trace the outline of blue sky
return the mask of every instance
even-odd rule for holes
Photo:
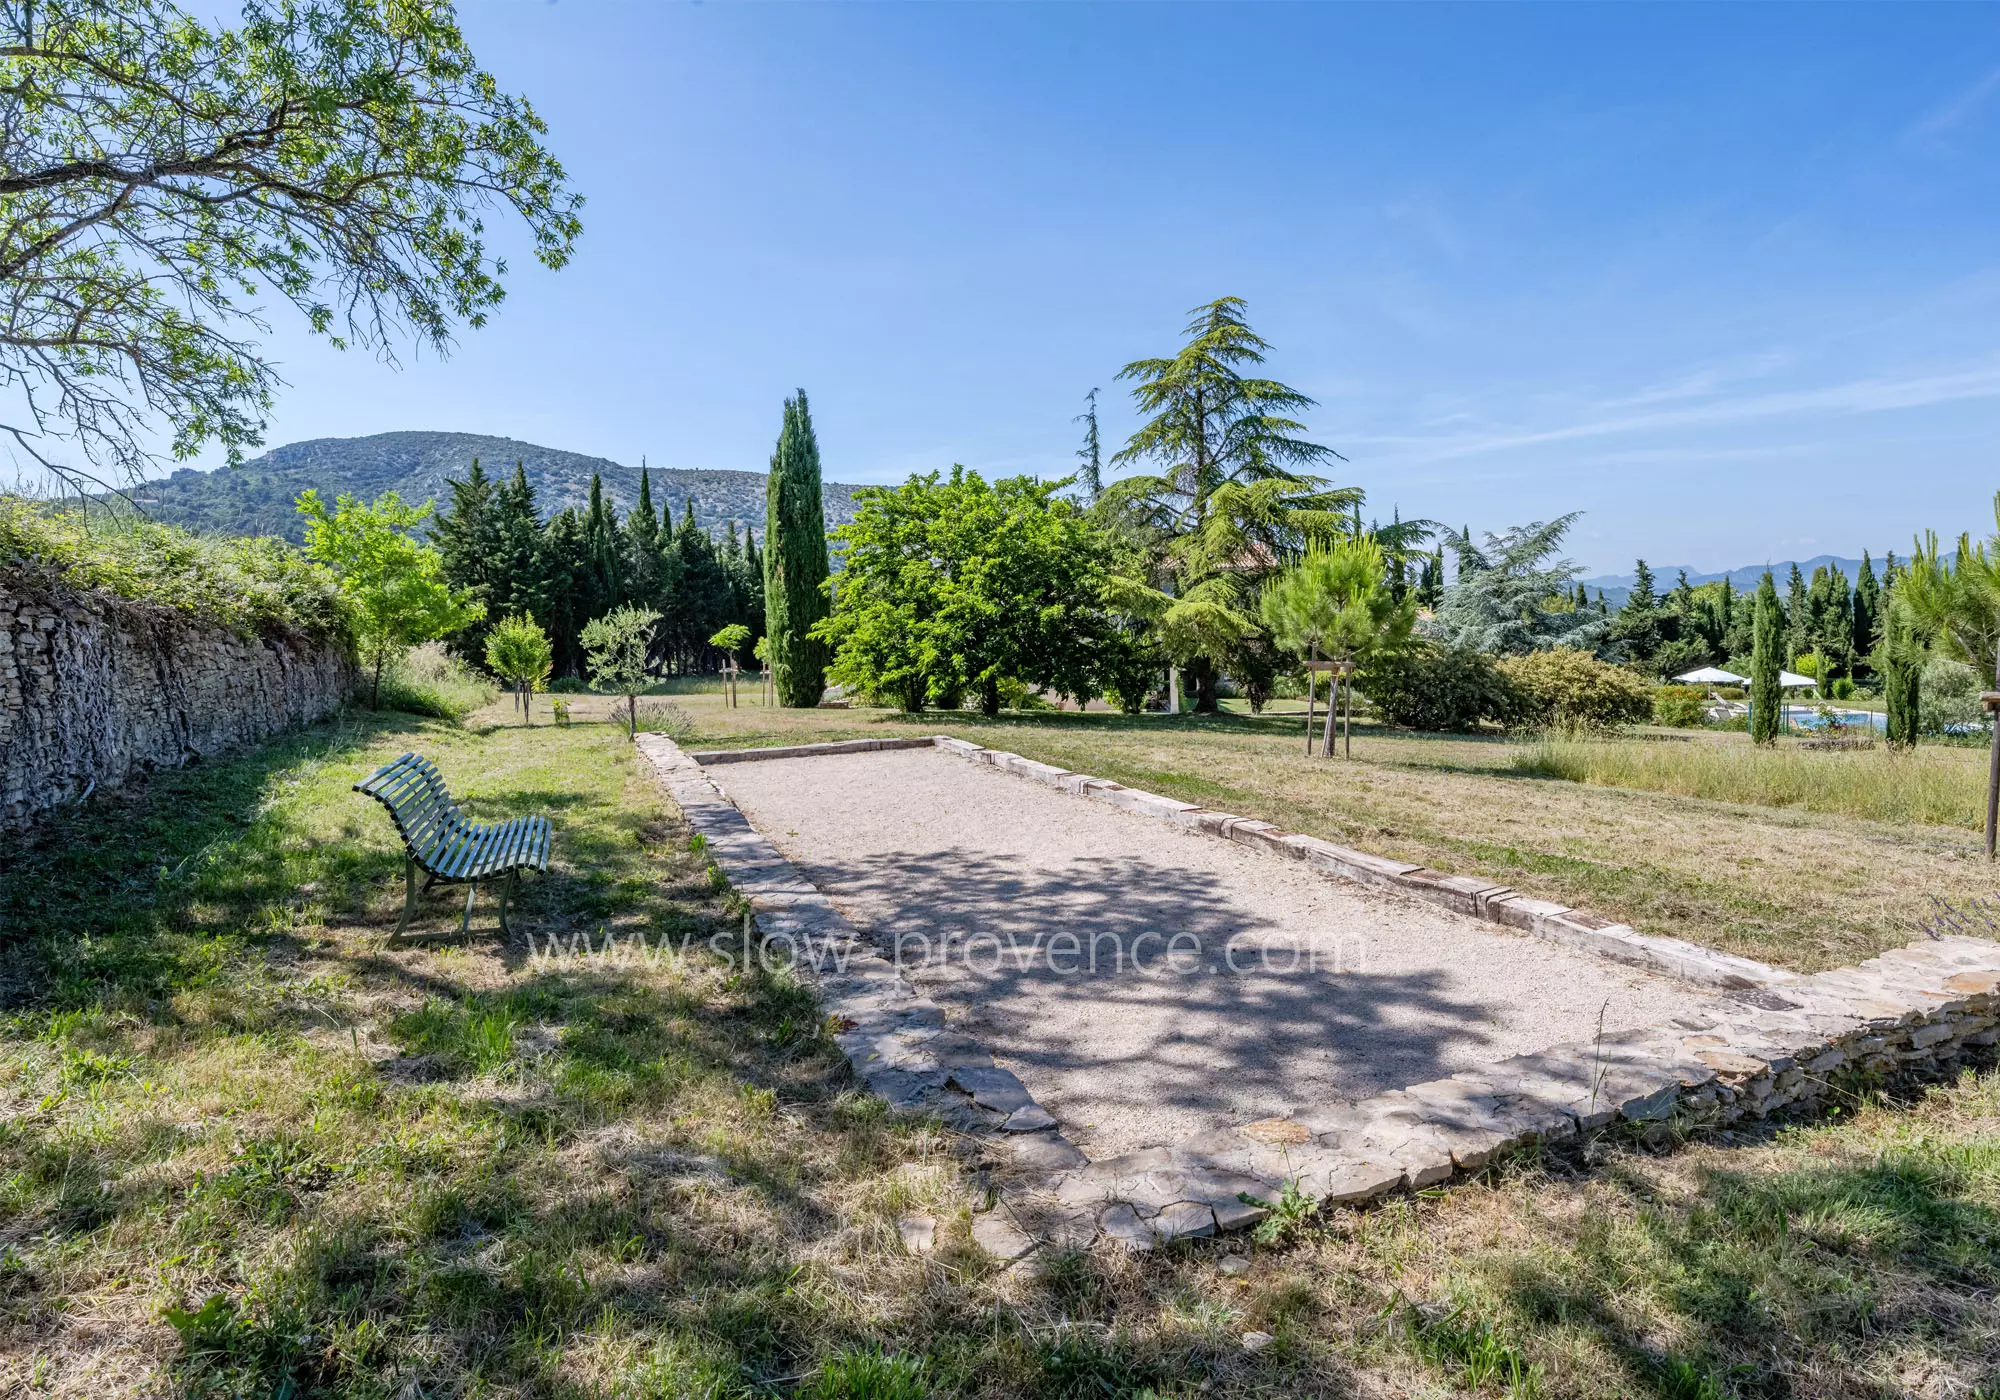
[[[1098,385],[1114,441],[1132,426],[1117,368],[1176,346],[1187,307],[1234,293],[1275,347],[1269,369],[1321,401],[1310,422],[1375,508],[1491,528],[1582,508],[1572,553],[1592,571],[1629,569],[1632,557],[1710,569],[1822,552],[1905,551],[1916,528],[1989,528],[2000,469],[2000,9],[1980,6],[1587,7],[467,4],[460,16],[484,64],[536,103],[588,207],[575,263],[554,275],[517,256],[508,304],[447,361],[419,358],[398,370],[322,348],[282,317],[267,344],[289,378],[268,442],[422,427],[497,433],[636,463],[761,470],[788,390],[809,389],[829,477],[866,483],[963,462],[989,474],[1069,471],[1084,392]]]

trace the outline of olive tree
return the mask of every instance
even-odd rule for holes
[[[655,681],[648,662],[654,626],[660,619],[660,613],[627,605],[589,622],[580,635],[592,681],[601,688],[625,696],[628,706],[628,739],[636,736],[636,697]]]

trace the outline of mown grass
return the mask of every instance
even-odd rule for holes
[[[1525,775],[1737,803],[1839,814],[1871,821],[1984,829],[1985,774],[1980,755],[1961,749],[1926,746],[1906,752],[1883,747],[1851,751],[1808,750],[1789,740],[1765,748],[1743,742],[1700,740],[1683,743],[1647,743],[1628,740],[1546,737],[1520,747],[1512,755],[1512,770]]]
[[[0,876],[7,977],[0,1020],[0,1394],[342,1397],[1004,1397],[1394,1395],[1964,1397],[2000,1381],[2000,1078],[1971,1076],[1909,1104],[1859,1103],[1833,1121],[1672,1148],[1612,1139],[1362,1212],[1323,1210],[1276,1247],[1202,1240],[1150,1257],[1047,1255],[1004,1270],[969,1242],[969,1210],[988,1201],[975,1149],[928,1122],[896,1122],[856,1089],[799,985],[730,957],[739,922],[618,732],[602,724],[496,728],[376,715],[314,730],[245,757],[158,776],[12,846]],[[427,902],[420,939],[385,943],[401,901],[399,854],[382,813],[347,790],[355,777],[409,747],[431,754],[478,815],[546,810],[559,824],[556,871],[520,901],[525,930],[620,945],[619,957],[539,957],[493,936],[490,899],[461,945],[452,895]],[[921,1260],[902,1252],[895,1220],[915,1209],[941,1218],[943,1247]],[[1236,1251],[1252,1255],[1240,1279],[1217,1266]]]

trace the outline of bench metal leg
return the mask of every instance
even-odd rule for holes
[[[477,888],[477,881],[468,882],[468,890],[461,925],[461,937],[469,937],[469,921]]]
[[[519,870],[510,870],[502,888],[499,900],[499,924],[503,933],[511,938],[512,930],[507,918],[508,904],[518,884]]]
[[[416,879],[416,866],[414,860],[406,856],[406,898],[403,912],[396,929],[396,936],[402,935],[415,908],[418,893]]]

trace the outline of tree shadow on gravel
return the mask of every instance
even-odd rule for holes
[[[969,849],[944,852],[889,852],[800,867],[809,880],[873,918],[872,938],[916,983],[954,1010],[954,1021],[1014,1064],[1033,1088],[1038,1070],[1086,1081],[1099,1101],[1144,1109],[1164,1107],[1199,1115],[1231,1114],[1251,1100],[1274,1112],[1325,1105],[1327,1077],[1338,1083],[1338,1097],[1358,1097],[1447,1075],[1493,1044],[1492,1021],[1517,1005],[1517,996],[1468,997],[1447,970],[1370,974],[1332,937],[1305,943],[1244,907],[1227,883],[1209,874],[1147,859],[1076,862],[1058,871],[1028,869]]]

